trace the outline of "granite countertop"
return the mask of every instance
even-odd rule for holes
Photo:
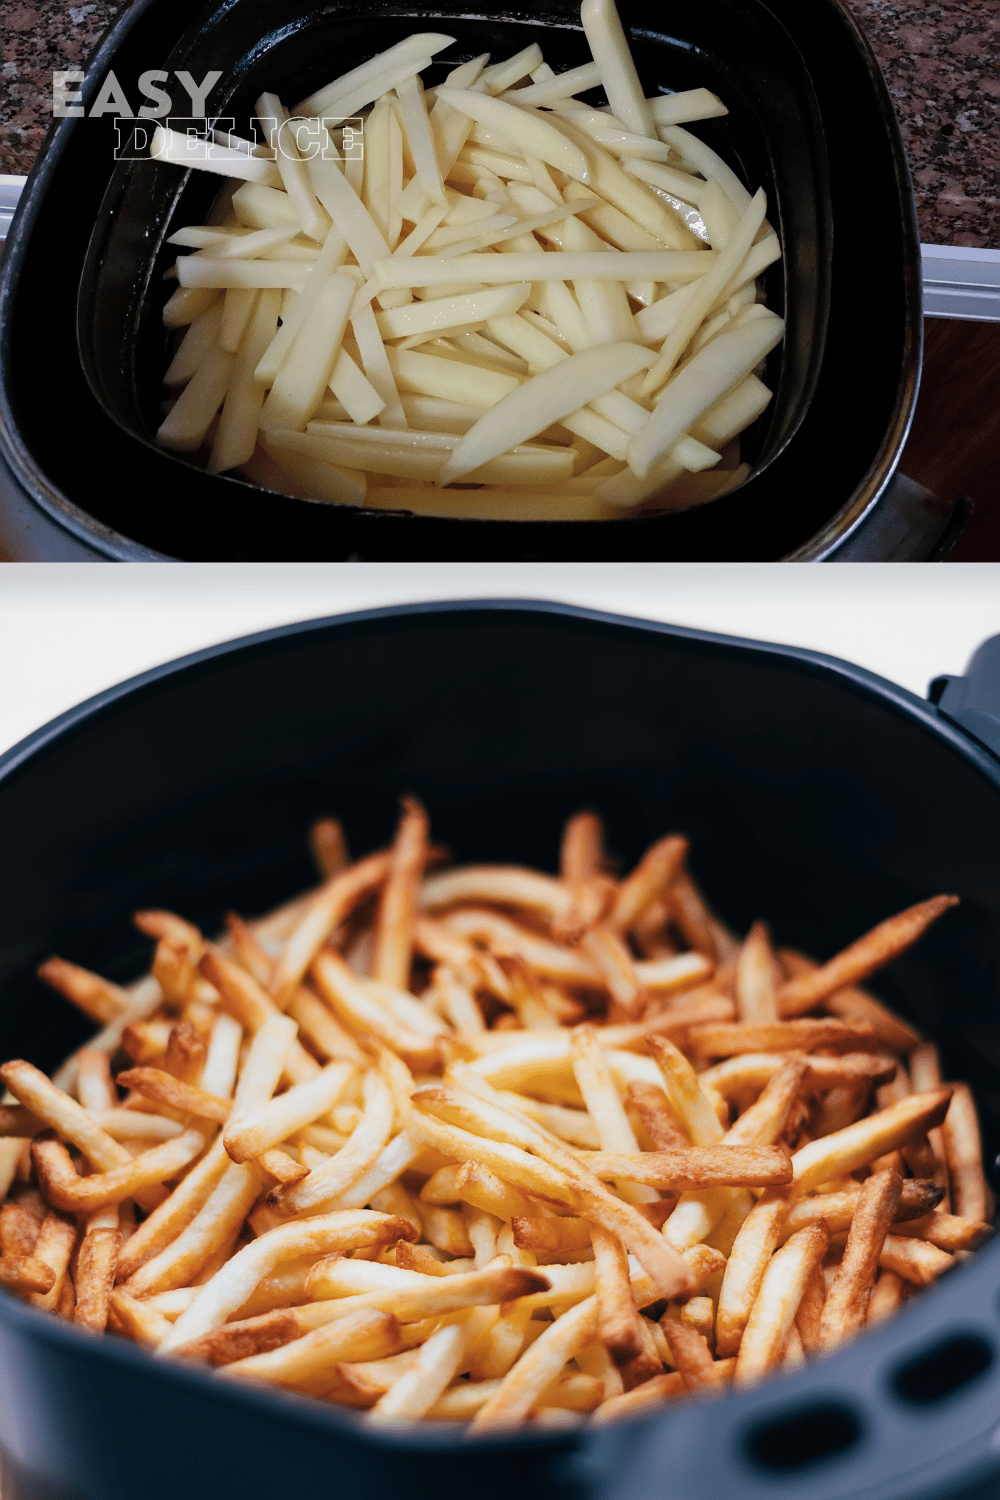
[[[851,9],[867,34],[884,70],[901,124],[914,178],[922,242],[930,244],[1000,249],[1000,76],[995,65],[1000,52],[1000,13],[995,0],[848,0]],[[53,72],[82,65],[105,28],[122,7],[111,0],[89,0],[67,5],[61,0],[0,0],[0,173],[27,174],[50,121]]]

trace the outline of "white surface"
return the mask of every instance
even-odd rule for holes
[[[0,752],[54,716],[92,694],[145,669],[208,645],[287,622],[418,599],[492,597],[532,597],[564,600],[614,612],[817,649],[854,661],[923,695],[933,676],[961,673],[977,644],[1000,631],[1000,565],[846,565],[830,568],[773,565],[545,564],[89,565],[23,564],[0,568]]]

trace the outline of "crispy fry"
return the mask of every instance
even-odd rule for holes
[[[52,1266],[30,1255],[12,1255],[0,1257],[0,1283],[13,1291],[23,1294],[37,1293],[42,1294],[51,1292],[56,1282],[56,1272]]]
[[[401,1374],[372,1410],[371,1419],[376,1422],[395,1422],[422,1417],[434,1406],[458,1371],[470,1346],[496,1318],[495,1310],[487,1308],[473,1308],[460,1314],[457,1320],[437,1329],[421,1348],[414,1364]]]
[[[347,869],[331,876],[312,897],[287,941],[283,952],[274,969],[269,987],[270,993],[281,1009],[285,1007],[330,935],[361,900],[379,887],[388,875],[392,857],[388,852],[370,856]]]
[[[549,1253],[590,1249],[592,1228],[585,1219],[570,1217],[543,1217],[515,1216],[512,1220],[514,1244],[520,1248]]]
[[[181,1345],[173,1351],[178,1357],[199,1361],[215,1366],[221,1366],[284,1346],[301,1336],[298,1320],[293,1313],[281,1309],[256,1317],[226,1324]]]
[[[351,863],[345,834],[340,820],[333,818],[319,819],[311,825],[309,833],[310,848],[319,874],[327,879],[340,873]]]
[[[820,1047],[860,1047],[875,1040],[874,1030],[867,1023],[820,1019],[812,1020],[777,1021],[769,1024],[711,1023],[692,1026],[688,1034],[690,1047],[699,1055],[705,1057],[730,1057],[741,1052],[753,1053],[792,1050],[807,1052]]]
[[[721,1289],[716,1320],[716,1349],[720,1355],[735,1354],[738,1350],[764,1275],[773,1253],[780,1242],[789,1215],[788,1194],[780,1189],[769,1189],[763,1194],[738,1231],[726,1267]]]
[[[77,1054],[77,1073],[75,1089],[77,1097],[84,1108],[94,1112],[114,1109],[118,1106],[119,1098],[111,1076],[110,1065],[107,1055],[93,1048],[83,1047]]]
[[[633,871],[620,883],[608,923],[613,931],[622,934],[629,930],[653,902],[669,888],[681,870],[687,855],[688,840],[674,835],[660,840],[649,848]]]
[[[101,1025],[105,1025],[120,1016],[126,1008],[130,997],[128,991],[96,974],[58,957],[52,957],[39,967],[37,976],[76,1005],[92,1020]]]
[[[947,910],[958,904],[959,897],[951,895],[941,895],[917,904],[881,923],[814,972],[789,981],[780,987],[777,998],[779,1013],[784,1016],[796,1016],[808,1011],[841,989],[858,984],[894,959],[919,939],[927,928]]]
[[[132,1296],[121,1287],[117,1287],[110,1293],[108,1326],[114,1331],[124,1332],[136,1342],[154,1350],[173,1326],[169,1320],[146,1303]]]
[[[875,1173],[862,1184],[841,1263],[825,1301],[820,1330],[820,1344],[829,1349],[849,1337],[864,1325],[882,1247],[900,1197],[901,1179],[894,1171]]]
[[[637,1181],[675,1192],[696,1192],[707,1187],[751,1185],[756,1186],[779,1185],[791,1180],[791,1158],[782,1146],[731,1145],[727,1143],[709,1147],[691,1147],[670,1151],[643,1152],[632,1155],[603,1152],[580,1153],[580,1161],[599,1177],[616,1181],[623,1176],[631,1176]]]
[[[879,1265],[882,1270],[893,1271],[907,1281],[922,1286],[929,1285],[956,1263],[954,1257],[927,1241],[915,1238],[887,1234],[879,1258]]]
[[[118,1252],[121,1242],[121,1231],[116,1228],[94,1228],[85,1233],[78,1259],[75,1281],[76,1301],[73,1322],[97,1332],[103,1331],[107,1324],[110,1294],[114,1283]]]
[[[781,1137],[808,1069],[806,1058],[795,1058],[788,1061],[783,1068],[773,1074],[756,1102],[747,1109],[725,1135],[724,1144],[742,1144],[771,1145]]]
[[[601,978],[615,1004],[623,1016],[632,1020],[642,1014],[648,999],[648,992],[625,943],[613,929],[601,922],[597,922],[580,938],[579,947]]]
[[[337,1102],[354,1073],[353,1065],[344,1061],[336,1061],[329,1064],[313,1078],[292,1088],[257,1108],[241,1114],[238,1120],[227,1125],[223,1135],[226,1150],[232,1160],[239,1162],[254,1158],[328,1112]]]
[[[740,1344],[734,1377],[736,1386],[751,1383],[779,1363],[807,1283],[814,1269],[819,1266],[826,1251],[829,1237],[825,1224],[821,1223],[799,1231],[768,1262]]]
[[[693,1145],[700,1146],[711,1146],[722,1139],[723,1131],[715,1111],[702,1089],[692,1066],[676,1046],[665,1038],[650,1035],[647,1039],[647,1045],[662,1075],[670,1105],[686,1129]]]
[[[568,819],[563,832],[560,853],[560,878],[571,887],[579,885],[600,871],[603,857],[603,822],[597,814],[589,811],[582,811]]]
[[[826,1283],[821,1267],[816,1267],[806,1283],[796,1316],[795,1326],[798,1331],[804,1354],[813,1354],[821,1348],[821,1327],[823,1310],[826,1297]]]
[[[432,1277],[365,1262],[329,1259],[317,1262],[307,1279],[307,1291],[318,1303],[332,1297],[338,1300],[327,1303],[333,1317],[343,1316],[358,1307],[374,1307],[393,1313],[402,1324],[453,1312],[469,1306],[496,1305],[532,1295],[547,1296],[551,1282],[547,1275],[529,1268],[499,1266],[442,1277]],[[381,1285],[370,1290],[376,1278],[364,1272],[397,1272],[391,1283],[381,1273],[377,1278]]]
[[[892,1316],[902,1304],[906,1282],[893,1271],[881,1270],[868,1304],[867,1319],[868,1325],[877,1325]]]
[[[124,1071],[117,1076],[119,1084],[158,1104],[220,1124],[228,1121],[232,1108],[231,1101],[205,1091],[190,1084],[181,1082],[165,1070],[151,1067],[138,1067]]]
[[[598,1042],[596,1030],[589,1026],[578,1026],[571,1033],[571,1055],[573,1070],[587,1109],[595,1124],[602,1149],[611,1152],[638,1153],[639,1147],[613,1081],[606,1057]],[[620,1178],[616,1184],[620,1196],[627,1202],[634,1204],[656,1201],[656,1191]]]
[[[850,1052],[835,1056],[816,1054],[766,1052],[739,1054],[709,1068],[699,1075],[702,1084],[710,1086],[727,1098],[751,1090],[756,1092],[765,1087],[769,1079],[791,1060],[803,1057],[807,1068],[803,1086],[813,1091],[858,1084],[876,1085],[892,1079],[897,1066],[894,1060],[875,1053]]]
[[[438,1049],[432,1040],[401,1022],[386,1009],[378,1004],[340,957],[328,948],[316,957],[310,973],[321,995],[341,1018],[360,1033],[368,1033],[398,1052],[417,1069],[433,1068],[438,1062]]]
[[[321,1393],[337,1384],[337,1365],[343,1361],[379,1359],[396,1352],[400,1345],[400,1330],[396,1319],[389,1314],[372,1309],[360,1309],[344,1317],[319,1327],[299,1338],[269,1352],[261,1352],[221,1366],[222,1374],[236,1378],[273,1383],[308,1392]]]
[[[594,1253],[598,1336],[619,1368],[646,1352],[640,1324],[641,1318],[634,1301],[629,1278],[628,1257],[620,1241],[594,1224],[590,1230]]]
[[[428,855],[428,819],[423,807],[414,798],[403,798],[401,818],[392,850],[389,868],[382,890],[376,923],[372,977],[408,990],[419,886]]]
[[[541,1335],[504,1378],[499,1388],[477,1413],[472,1423],[473,1431],[485,1431],[505,1427],[524,1419],[545,1389],[577,1351],[593,1340],[597,1330],[597,1298],[592,1296],[566,1312]]]
[[[952,1085],[951,1101],[941,1126],[951,1185],[952,1205],[957,1216],[980,1221],[987,1219],[987,1192],[982,1163],[982,1152],[975,1106],[970,1089],[963,1083]]]
[[[946,1113],[951,1095],[948,1088],[911,1096],[876,1114],[802,1147],[792,1158],[793,1174],[799,1195],[834,1176],[848,1173],[905,1143],[940,1122]]]
[[[126,1281],[146,1262],[161,1252],[182,1233],[208,1199],[230,1164],[220,1136],[202,1159],[195,1165],[169,1197],[149,1215],[123,1246],[118,1258],[118,1276]]]
[[[629,1084],[627,1095],[629,1101],[634,1107],[655,1151],[686,1149],[690,1142],[667,1103],[666,1095],[659,1086],[639,1081]]]
[[[663,1318],[660,1324],[670,1350],[671,1360],[683,1379],[686,1390],[693,1390],[716,1383],[716,1367],[704,1337],[692,1324]]]
[[[61,1308],[63,1289],[70,1277],[70,1260],[77,1241],[77,1227],[75,1222],[56,1209],[51,1209],[44,1220],[32,1253],[32,1261],[48,1267],[54,1272],[54,1280],[50,1290],[31,1292],[29,1299],[33,1306],[44,1311],[55,1311]]]
[[[35,1139],[31,1147],[36,1173],[51,1204],[68,1212],[89,1213],[128,1198],[140,1196],[144,1190],[173,1176],[202,1152],[206,1141],[198,1131],[190,1130],[133,1158],[129,1157],[127,1164],[82,1178],[77,1175],[68,1152],[59,1140],[47,1133]]]
[[[852,1184],[849,1188],[812,1197],[801,1198],[790,1209],[786,1233],[790,1234],[822,1218],[826,1220],[831,1234],[840,1232],[850,1227],[861,1190],[861,1184]],[[929,1215],[941,1198],[941,1189],[932,1181],[907,1179],[902,1181],[900,1198],[896,1213],[896,1222],[920,1220]],[[950,1216],[938,1216],[944,1220]]]
[[[220,1177],[214,1178],[215,1164],[199,1185],[199,1197],[206,1181],[213,1183],[208,1195],[177,1237],[165,1245],[159,1252],[143,1262],[125,1281],[125,1289],[130,1295],[139,1297],[190,1284],[220,1244],[226,1244],[237,1232],[260,1192],[260,1175],[254,1164],[229,1164],[221,1140],[216,1144],[223,1165]],[[131,1241],[120,1258],[119,1276],[125,1275]],[[182,1183],[177,1191],[181,1193],[186,1185]],[[185,1214],[190,1205],[189,1201],[184,1207]],[[163,1229],[169,1221],[163,1220]]]
[[[766,1025],[775,1023],[778,1019],[774,970],[774,958],[766,925],[757,921],[751,929],[740,951],[737,966],[735,986],[737,1010],[740,1022],[747,1025]]]
[[[519,1191],[480,1163],[469,1161],[457,1168],[455,1178],[456,1189],[463,1200],[503,1219],[510,1220],[519,1215],[530,1215],[531,1203]]]
[[[365,1109],[361,1120],[344,1147],[324,1165],[315,1169],[300,1183],[285,1187],[280,1186],[268,1194],[268,1202],[281,1214],[298,1214],[332,1202],[353,1186],[378,1157],[388,1141],[392,1130],[394,1107],[391,1092],[377,1070],[372,1069],[366,1074],[364,1084]]]
[[[901,1230],[905,1236],[925,1239],[939,1248],[954,1253],[958,1251],[977,1248],[993,1235],[993,1227],[988,1223],[968,1219],[941,1211],[932,1211],[918,1217],[903,1219],[897,1209],[897,1221],[892,1227],[893,1231]],[[904,1189],[912,1184],[904,1182]]]
[[[209,946],[199,961],[200,972],[218,989],[223,1005],[251,1036],[261,1031],[268,1019],[280,1014],[278,1008],[254,978],[233,961]],[[294,1036],[285,1058],[285,1074],[291,1084],[302,1083],[319,1072],[319,1065]]]
[[[636,1387],[632,1391],[606,1399],[594,1414],[594,1422],[601,1425],[609,1421],[650,1414],[668,1402],[684,1395],[688,1389],[679,1371],[673,1371],[654,1378]],[[736,1361],[727,1360],[717,1362],[732,1368]]]

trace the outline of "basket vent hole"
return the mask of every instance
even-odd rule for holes
[[[827,1402],[807,1406],[774,1420],[756,1425],[745,1437],[744,1445],[747,1456],[758,1468],[774,1471],[794,1470],[844,1452],[854,1446],[861,1439],[863,1430],[860,1418],[850,1407],[839,1403]]]
[[[891,1387],[898,1398],[909,1404],[929,1405],[942,1401],[984,1373],[994,1362],[994,1350],[986,1340],[975,1334],[959,1334],[937,1343],[897,1368],[891,1378]]]

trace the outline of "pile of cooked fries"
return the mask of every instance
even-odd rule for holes
[[[710,911],[686,869],[686,839],[665,837],[621,880],[609,875],[598,817],[580,812],[565,827],[559,878],[517,867],[438,868],[424,808],[407,798],[392,848],[350,863],[340,825],[327,819],[312,829],[322,885],[257,922],[232,916],[219,943],[170,911],[142,911],[134,920],[156,943],[151,975],[127,989],[55,957],[39,973],[104,1028],[50,1079],[25,1060],[0,1067],[9,1099],[0,1108],[0,1282],[41,1310],[219,1370],[219,1378],[266,1383],[368,1413],[373,1422],[464,1421],[480,1432],[523,1422],[558,1425],[654,1412],[666,1402],[798,1365],[885,1318],[991,1233],[974,1105],[965,1084],[941,1085],[935,1049],[857,985],[916,940],[957,898],[939,895],[889,919],[823,965],[772,945],[761,922],[739,943]]]
[[[180,282],[163,311],[167,327],[186,330],[164,377],[170,395],[156,441],[177,452],[205,451],[210,472],[236,471],[262,487],[319,500],[445,516],[532,520],[611,519],[645,504],[674,511],[711,500],[747,478],[737,436],[766,409],[771,393],[754,372],[783,335],[783,320],[757,300],[757,279],[781,254],[762,189],[752,194],[720,156],[685,125],[727,114],[726,104],[704,87],[646,99],[612,0],[584,0],[580,17],[593,60],[557,75],[535,43],[496,63],[485,54],[453,66],[438,87],[425,89],[419,76],[456,38],[435,32],[418,32],[329,83],[291,110],[270,91],[255,103],[264,139],[257,144],[221,131],[200,142],[158,126],[150,149],[157,160],[230,178],[206,224],[183,226],[168,241],[186,251],[167,273]],[[603,88],[610,110],[590,108],[578,95]]]

